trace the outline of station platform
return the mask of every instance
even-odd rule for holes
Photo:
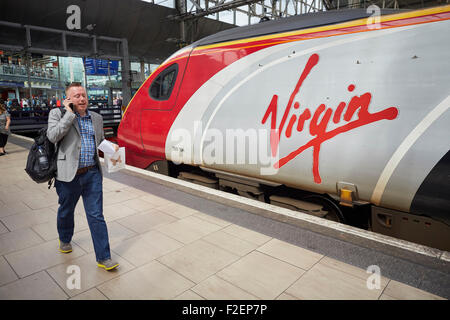
[[[81,199],[76,210],[72,254],[63,254],[58,251],[58,236],[56,228],[57,197],[55,189],[47,190],[47,184],[35,184],[24,171],[27,155],[33,140],[12,135],[6,147],[8,154],[0,159],[0,299],[58,299],[115,300],[119,299],[246,300],[364,299],[377,300],[399,300],[450,299],[450,272],[448,254],[403,242],[393,245],[394,240],[375,235],[367,237],[354,228],[347,228],[328,221],[316,229],[307,227],[317,221],[300,215],[303,222],[297,225],[289,223],[294,218],[274,219],[267,213],[273,206],[266,204],[256,205],[255,201],[214,190],[210,193],[203,187],[141,170],[126,169],[112,174],[104,173],[104,215],[107,222],[112,255],[120,264],[119,269],[109,272],[97,267],[91,239]],[[74,265],[80,271],[79,288],[73,286],[72,279]],[[372,266],[378,267],[381,275],[378,283],[367,270]],[[419,249],[413,254],[409,247]],[[290,209],[278,209],[288,214]],[[399,257],[394,252],[403,252]]]

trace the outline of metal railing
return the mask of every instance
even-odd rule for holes
[[[11,118],[11,123],[10,128],[13,133],[18,132],[36,132],[48,125],[48,115],[51,110],[45,109],[40,109],[34,108],[33,110],[25,111],[9,111]],[[104,127],[112,127],[116,131],[118,126],[120,123],[122,115],[122,111],[120,106],[104,106],[100,107],[96,105],[90,105],[87,110],[99,113],[103,118],[103,123]]]
[[[10,64],[4,64],[0,66],[0,74],[5,75],[19,76],[26,77],[28,76],[26,67],[25,66]],[[58,78],[57,71],[54,71],[53,68],[47,68],[43,69],[39,68],[30,68],[30,76],[37,78],[50,79],[54,80]]]

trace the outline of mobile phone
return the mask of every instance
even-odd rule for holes
[[[74,107],[73,103],[69,103],[69,106],[73,112],[74,109]]]

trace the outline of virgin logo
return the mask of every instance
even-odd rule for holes
[[[357,95],[353,96],[348,103],[340,102],[335,110],[321,103],[313,113],[307,107],[297,114],[293,114],[287,122],[292,106],[296,111],[301,107],[298,101],[294,102],[300,90],[303,83],[313,68],[319,62],[319,56],[313,53],[310,57],[291,95],[282,117],[281,121],[277,127],[278,94],[273,95],[272,99],[266,111],[262,120],[262,124],[265,124],[270,116],[270,121],[271,131],[270,140],[272,156],[275,157],[277,152],[279,142],[283,133],[286,138],[290,138],[294,130],[301,132],[305,129],[309,120],[309,133],[313,138],[308,142],[280,159],[274,165],[275,170],[280,168],[309,148],[313,148],[313,166],[312,170],[315,183],[321,183],[321,178],[319,172],[319,161],[321,145],[326,141],[331,139],[340,134],[377,121],[384,120],[392,120],[396,118],[399,110],[395,107],[391,107],[375,113],[370,113],[368,109],[371,101],[371,93],[367,92],[359,96]],[[332,130],[327,131],[327,127],[331,120],[336,124],[343,124]],[[352,92],[356,86],[352,84],[348,86],[348,91]],[[358,110],[356,120],[350,121]]]

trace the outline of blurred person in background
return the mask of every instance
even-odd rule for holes
[[[11,111],[20,111],[21,109],[18,99],[13,99],[12,102],[11,107]]]
[[[11,122],[10,115],[7,111],[6,106],[2,101],[0,104],[0,156],[2,156],[6,154],[5,148],[8,138],[10,134],[10,124]]]

